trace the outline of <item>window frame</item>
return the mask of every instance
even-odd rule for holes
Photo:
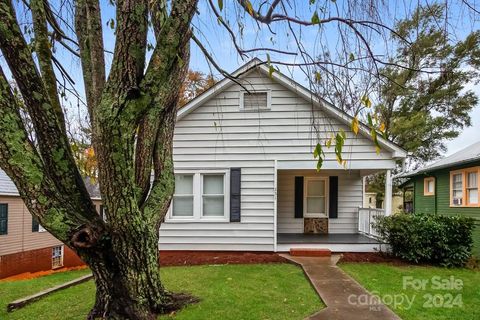
[[[47,231],[39,222],[37,218],[32,216],[32,233],[42,233]],[[34,223],[36,220],[37,224],[38,230],[33,230]]]
[[[172,220],[193,220],[195,217],[196,192],[195,173],[193,172],[175,172],[174,179],[175,181],[175,175],[191,175],[192,177],[192,194],[186,195],[188,194],[175,195],[175,190],[173,196],[172,194],[172,199],[169,211],[169,215]],[[173,213],[174,199],[176,196],[193,197],[192,211],[192,215],[190,216],[174,216]]]
[[[200,193],[199,191],[200,199],[200,208],[199,206],[200,214],[200,219],[207,220],[212,220],[224,219],[228,218],[227,212],[229,211],[229,207],[227,207],[227,203],[226,198],[227,196],[226,191],[227,189],[226,184],[227,186],[226,173],[224,172],[214,173],[208,172],[210,173],[204,173],[200,174]],[[204,177],[209,175],[211,176],[222,175],[223,177],[223,190],[224,208],[224,212],[223,217],[221,216],[205,216],[203,210],[204,212],[203,208],[204,202],[203,204],[205,194],[204,194],[203,190],[204,184]],[[216,197],[214,196],[218,196],[217,197],[221,194],[213,194],[209,196]],[[195,212],[195,207],[194,210]]]
[[[230,199],[230,169],[206,169],[204,170],[179,170],[175,171],[175,174],[193,175],[193,216],[173,216],[173,197],[169,209],[168,213],[166,216],[165,222],[179,223],[186,222],[184,223],[193,222],[230,222],[230,209],[229,205]],[[224,216],[203,216],[203,175],[223,175],[224,179],[223,181],[224,195]]]
[[[9,204],[7,203],[0,203],[0,205],[5,206],[6,208],[6,227],[4,232],[1,232],[0,230],[0,236],[7,236],[8,234],[9,211]]]
[[[309,176],[305,176],[307,177],[304,177],[304,200],[303,198],[304,203],[303,208],[304,206],[304,217],[307,218],[328,218],[329,206],[328,208],[329,202],[328,204],[329,192],[329,182],[328,184],[329,178],[327,177]],[[323,181],[325,185],[325,192],[324,196],[325,200],[325,212],[323,213],[309,213],[307,212],[308,208],[307,204],[308,192],[308,182],[310,181]]]
[[[239,103],[239,107],[241,111],[248,112],[259,112],[270,111],[271,109],[271,90],[269,89],[263,89],[261,90],[252,90],[251,93],[266,93],[267,95],[267,104],[266,108],[248,109],[245,108],[244,103],[244,97],[246,93],[249,93],[245,90],[240,91]]]
[[[428,177],[424,178],[424,196],[434,196],[435,194],[435,184],[436,182],[435,177]],[[429,182],[433,182],[433,191],[431,192],[428,191],[428,184]]]
[[[52,247],[52,258],[51,256],[52,269],[56,269],[64,267],[64,246],[62,245],[58,246],[56,246]],[[55,250],[58,248],[60,248],[60,254],[57,258],[57,256],[54,256]],[[55,259],[56,259],[59,258],[59,263],[58,265],[54,264]]]
[[[449,204],[451,208],[472,207],[480,207],[480,201],[477,203],[472,203],[474,204],[468,202],[468,190],[472,188],[467,188],[467,182],[468,174],[473,172],[477,173],[477,188],[480,197],[480,187],[479,183],[480,177],[480,165],[475,167],[470,167],[462,169],[450,171],[449,191],[450,195],[450,200]],[[461,174],[462,178],[462,205],[457,205],[453,204],[453,179],[454,175],[459,175],[457,174]]]

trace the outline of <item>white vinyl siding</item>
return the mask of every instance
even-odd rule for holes
[[[235,83],[217,94],[197,108],[177,121],[174,137],[173,157],[176,172],[194,172],[201,170],[227,169],[237,167],[242,168],[241,185],[241,222],[237,223],[204,221],[197,223],[184,221],[174,222],[167,221],[161,225],[159,248],[167,250],[263,250],[272,251],[274,247],[275,169],[275,159],[282,166],[294,163],[313,170],[317,165],[313,157],[313,149],[317,142],[317,134],[312,127],[313,122],[322,136],[326,136],[332,128],[345,130],[347,134],[344,150],[348,170],[351,166],[369,166],[375,170],[395,166],[390,152],[383,151],[378,155],[372,142],[367,138],[351,134],[348,126],[318,110],[312,115],[312,103],[300,97],[296,93],[257,71],[252,71],[240,80],[251,92],[268,92],[270,96],[270,107],[267,112],[244,112],[241,107],[241,92],[246,90]],[[333,147],[325,150],[326,156],[324,169],[336,169],[345,183],[354,183],[350,186],[345,186],[344,196],[339,199],[339,219],[330,227],[333,232],[356,232],[355,210],[360,206],[362,201],[361,180],[357,169],[352,182],[347,177],[349,171],[338,165]],[[303,222],[294,221],[292,228],[303,227]],[[282,210],[282,200],[278,199],[278,211]],[[225,182],[228,186],[230,182],[227,178]],[[229,199],[229,192],[224,196]]]

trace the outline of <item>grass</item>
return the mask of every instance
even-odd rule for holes
[[[325,307],[305,277],[301,269],[291,264],[258,264],[256,265],[232,265],[210,266],[180,267],[166,267],[161,269],[164,283],[169,290],[188,292],[200,298],[202,302],[187,307],[176,314],[159,317],[163,320],[173,319],[177,320],[192,319],[233,319],[237,320],[246,319],[301,319]],[[32,280],[9,282],[0,282],[0,320],[5,318],[12,319],[67,319],[84,319],[94,302],[94,283],[90,281],[53,294],[37,302],[8,314],[5,311],[7,303],[15,299],[37,292],[42,289],[73,279],[88,271],[80,272],[76,271],[55,274]]]
[[[398,266],[387,264],[359,263],[344,263],[339,266],[372,293],[384,298],[384,302],[398,315],[405,320],[428,320],[432,319],[441,320],[469,320],[480,319],[480,293],[479,289],[480,279],[480,272],[467,269],[451,269],[423,266]],[[460,280],[463,284],[461,288],[435,288],[435,280],[451,281],[452,277]],[[408,281],[410,279],[427,281],[424,289],[419,286],[414,288]],[[390,297],[397,298],[397,303],[393,300],[389,301]],[[412,301],[411,307],[405,297]],[[454,300],[457,295],[461,297]],[[407,285],[404,288],[404,280]]]

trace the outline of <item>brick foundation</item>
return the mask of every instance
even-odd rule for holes
[[[51,247],[27,251],[1,256],[0,257],[0,279],[27,272],[34,272],[52,270],[52,247]],[[83,261],[71,250],[68,247],[64,246],[64,254],[63,263],[64,267],[72,267],[84,265]]]

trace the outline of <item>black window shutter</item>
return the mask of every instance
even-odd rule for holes
[[[304,177],[302,176],[296,176],[295,179],[295,192],[294,190],[295,196],[295,218],[303,218],[303,208],[304,188]]]
[[[34,217],[32,217],[32,232],[39,232],[39,224],[38,220]]]
[[[0,204],[0,235],[6,235],[8,232],[8,204]]]
[[[230,222],[241,222],[241,168],[231,168],[230,171]]]
[[[330,176],[329,181],[329,218],[338,218],[338,176]]]

